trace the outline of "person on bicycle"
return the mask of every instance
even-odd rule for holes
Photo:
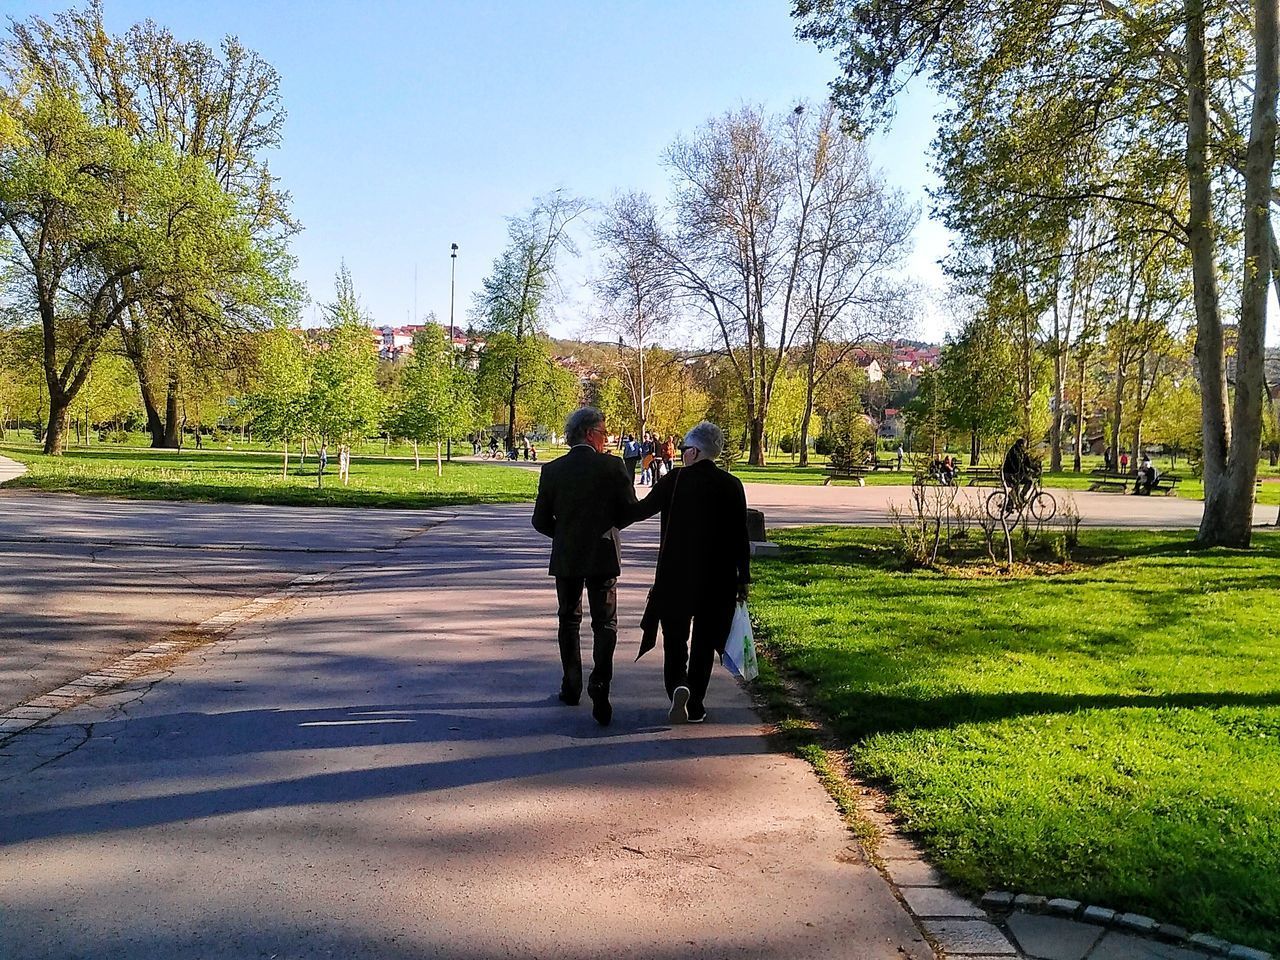
[[[491,457],[496,456],[498,449],[498,440],[496,436],[490,436],[488,447]]]
[[[1008,451],[1002,467],[1002,477],[1007,488],[1015,494],[1016,503],[1021,504],[1027,501],[1028,495],[1035,483],[1036,473],[1035,465],[1026,449],[1026,442],[1024,438],[1019,437]]]

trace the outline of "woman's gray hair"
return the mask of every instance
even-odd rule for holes
[[[604,423],[604,417],[598,409],[590,406],[584,406],[574,411],[565,421],[564,432],[567,443],[571,446],[585,442],[588,432]]]
[[[724,448],[724,433],[717,425],[708,421],[702,421],[689,430],[685,438],[685,445],[697,447],[707,458],[712,459],[719,457]]]

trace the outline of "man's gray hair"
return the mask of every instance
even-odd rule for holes
[[[708,421],[702,421],[689,430],[685,438],[685,444],[696,447],[708,458],[713,459],[719,457],[724,448],[725,441],[723,431],[716,425]]]
[[[574,411],[565,421],[564,432],[567,443],[571,446],[585,442],[588,432],[604,423],[604,417],[598,409],[590,406],[584,406]]]

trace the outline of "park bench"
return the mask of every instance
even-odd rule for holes
[[[835,479],[855,479],[860,486],[865,486],[864,478],[873,468],[861,464],[847,467],[826,466],[823,471],[828,475],[823,482],[823,486],[831,484]]]
[[[1002,470],[998,467],[978,467],[968,467],[964,469],[963,475],[966,479],[966,486],[988,486],[1003,487]]]
[[[876,457],[873,469],[877,471],[890,471],[896,469],[897,462],[895,457]]]
[[[1158,477],[1152,486],[1151,492],[1161,492],[1167,496],[1173,493],[1181,478],[1175,475],[1166,474]]]
[[[1125,492],[1137,477],[1133,474],[1128,474],[1103,468],[1097,468],[1089,472],[1093,479],[1089,487],[1089,491],[1106,492]]]

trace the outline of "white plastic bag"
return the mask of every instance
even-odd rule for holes
[[[739,602],[736,607],[732,623],[722,659],[723,664],[736,676],[748,681],[755,679],[758,675],[758,666],[750,619],[745,601]]]

